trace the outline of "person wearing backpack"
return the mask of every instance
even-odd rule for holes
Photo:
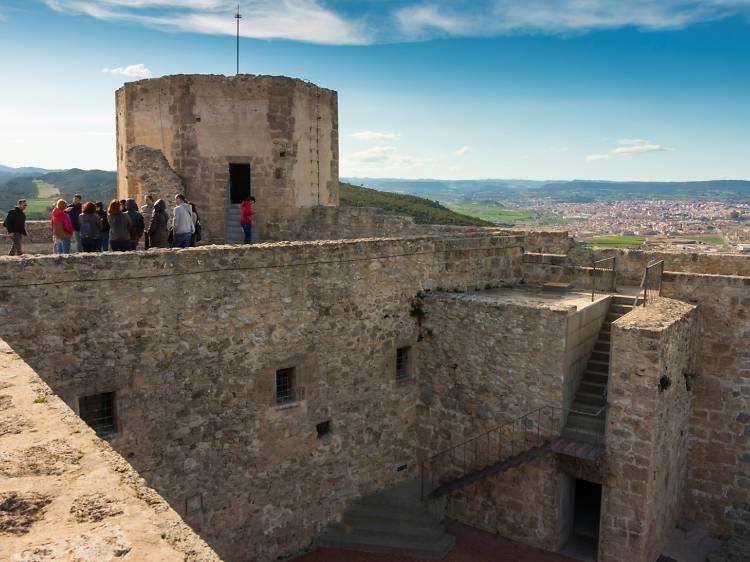
[[[94,203],[90,202],[86,202],[83,206],[83,211],[79,216],[80,235],[83,252],[101,252],[101,228],[102,230],[101,220],[96,211]]]
[[[23,254],[22,247],[22,236],[28,236],[25,226],[26,218],[24,211],[27,205],[26,199],[19,199],[15,208],[7,212],[3,225],[12,239],[12,243],[9,255],[14,256],[19,256]]]
[[[53,254],[70,254],[71,240],[73,233],[73,229],[70,217],[65,211],[67,207],[67,202],[60,198],[56,203],[51,215],[51,223],[53,239]]]
[[[136,201],[131,198],[126,200],[127,208],[127,214],[131,220],[130,236],[131,244],[131,250],[136,250],[140,239],[143,236],[145,228],[145,222],[143,216],[139,211]]]
[[[152,217],[149,224],[148,233],[150,244],[150,248],[169,248],[168,235],[168,217],[166,211],[166,204],[163,199],[158,199],[154,205]]]
[[[131,225],[131,220],[127,213],[123,213],[120,201],[113,198],[108,207],[108,220],[110,227],[110,246],[113,252],[126,251],[131,250],[131,241],[130,237]]]

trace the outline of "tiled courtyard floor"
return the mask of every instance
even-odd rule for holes
[[[547,552],[494,535],[471,528],[455,522],[447,522],[447,531],[456,537],[456,544],[452,551],[444,558],[442,562],[576,562],[575,560],[555,553]],[[324,548],[317,550],[297,558],[294,562],[435,562],[431,560],[384,554],[377,554]]]

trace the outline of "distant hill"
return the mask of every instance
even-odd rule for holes
[[[15,205],[17,200],[24,197],[30,200],[27,215],[30,219],[47,218],[55,199],[60,198],[70,201],[74,193],[80,193],[85,200],[100,201],[108,201],[115,197],[116,191],[116,173],[112,171],[94,170],[81,170],[76,168],[60,171],[48,171],[36,168],[15,168],[14,172],[18,170],[41,170],[45,173],[29,172],[25,175],[14,174],[4,181],[0,176],[0,211],[4,213]],[[44,193],[39,193],[42,188]]]
[[[582,202],[639,199],[722,199],[738,201],[750,201],[750,181],[738,180],[721,180],[686,182],[646,182],[596,181],[583,180],[561,181],[553,180],[539,181],[508,179],[456,180],[421,179],[417,180],[386,178],[342,178],[350,183],[367,185],[380,190],[417,195],[445,202],[476,201],[494,202],[521,201],[533,198],[550,198],[562,202]]]
[[[439,224],[473,226],[491,226],[491,223],[472,217],[454,212],[436,202],[418,196],[384,192],[369,188],[343,183],[340,183],[340,205],[347,207],[376,207],[389,214],[396,215],[404,215],[413,217],[416,223],[425,224]]]

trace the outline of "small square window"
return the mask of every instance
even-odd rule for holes
[[[292,366],[292,368],[279,369],[276,373],[276,404],[279,405],[289,404],[295,401],[295,370]]]
[[[78,397],[79,415],[100,437],[108,437],[113,435],[117,432],[114,402],[115,396],[113,392],[109,392],[82,397]]]
[[[396,357],[396,380],[399,381],[407,379],[410,377],[409,366],[409,354],[410,348],[408,347],[397,348]]]
[[[331,429],[330,424],[330,420],[326,420],[326,421],[316,424],[316,428],[317,434],[318,439],[322,438],[330,433]]]

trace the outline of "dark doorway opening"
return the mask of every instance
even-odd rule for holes
[[[250,164],[243,164],[229,163],[230,183],[230,204],[239,204],[251,195],[251,173]]]
[[[593,562],[597,560],[601,511],[602,485],[579,479],[575,480],[573,523],[569,538],[562,552],[567,555],[580,560]]]

